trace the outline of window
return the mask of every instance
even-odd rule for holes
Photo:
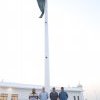
[[[8,94],[0,94],[0,100],[7,100]]]
[[[11,99],[12,100],[18,100],[18,94],[12,94]]]
[[[74,100],[76,100],[76,98],[77,97],[73,96]]]

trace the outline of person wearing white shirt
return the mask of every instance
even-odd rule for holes
[[[42,100],[47,100],[48,98],[48,94],[45,90],[45,86],[44,88],[43,86],[42,91],[39,95],[39,99]]]

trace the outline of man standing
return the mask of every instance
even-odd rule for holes
[[[44,87],[43,86],[42,91],[39,95],[39,99],[42,100],[47,100],[48,98],[48,93],[46,92]]]
[[[29,100],[38,100],[38,96],[34,87],[32,90],[32,92],[29,97]]]
[[[58,98],[58,94],[55,89],[55,86],[52,90],[52,92],[50,94],[50,99],[53,100],[57,100]]]
[[[67,92],[64,91],[64,87],[61,87],[61,92],[59,94],[59,99],[62,100],[67,100],[68,99],[68,95]]]

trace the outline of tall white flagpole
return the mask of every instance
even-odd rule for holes
[[[45,0],[45,87],[47,92],[50,92],[50,78],[49,65],[49,42],[48,29],[48,4],[47,0]]]

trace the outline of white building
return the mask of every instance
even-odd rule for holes
[[[0,82],[0,100],[29,100],[29,96],[32,90],[32,88],[36,88],[36,92],[39,93],[41,90],[42,86],[31,85],[25,84],[12,83]],[[83,90],[81,85],[76,86],[78,87],[69,87],[64,89],[67,91],[69,97],[68,100],[84,100],[83,97]],[[60,90],[60,88],[57,88],[58,93]]]

